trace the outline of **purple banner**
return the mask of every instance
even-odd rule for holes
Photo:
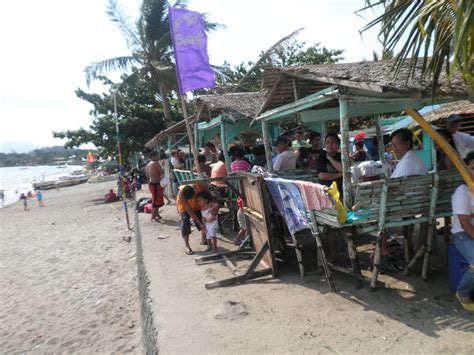
[[[170,7],[169,11],[170,31],[175,55],[177,75],[179,85],[180,95],[184,95],[187,92],[202,88],[214,87],[214,74],[209,64],[209,60],[207,52],[207,41],[204,24],[201,14],[181,8]]]

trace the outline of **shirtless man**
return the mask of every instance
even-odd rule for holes
[[[150,160],[146,167],[146,175],[148,179],[149,185],[149,189],[152,195],[152,210],[151,221],[157,221],[162,218],[159,214],[159,208],[163,206],[164,204],[163,190],[160,184],[160,180],[164,177],[164,173],[159,163],[160,153],[155,151],[151,153]]]

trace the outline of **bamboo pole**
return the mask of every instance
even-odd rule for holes
[[[197,168],[198,175],[201,179],[203,177],[198,161],[198,154],[195,143],[194,142],[194,136],[191,128],[189,123],[189,119],[186,105],[186,101],[184,95],[181,95],[180,98],[183,113],[187,132],[190,144],[190,146],[194,159],[195,164]]]
[[[272,155],[271,146],[269,140],[270,139],[269,134],[269,129],[268,124],[266,121],[262,121],[262,129],[264,145],[266,155],[267,169],[270,173],[271,172],[273,171],[272,160]]]
[[[383,169],[383,171],[385,178],[390,178],[386,159],[384,152],[385,154],[385,147],[383,141],[383,137],[382,133],[380,115],[376,115],[376,122],[375,120],[376,130],[377,144],[379,159],[382,163]]]
[[[227,136],[226,123],[221,119],[220,125],[221,131],[221,145],[222,151],[224,155],[226,167],[228,172],[231,172],[231,163],[227,147],[228,143],[227,140]]]

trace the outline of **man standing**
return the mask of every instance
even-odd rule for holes
[[[474,137],[466,133],[460,132],[459,133],[459,129],[462,121],[461,115],[453,114],[447,117],[446,128],[453,136],[456,147],[461,157],[465,157],[471,150],[474,150]]]
[[[289,149],[289,143],[287,139],[283,137],[278,137],[274,143],[274,145],[277,149],[278,153],[274,159],[273,166],[273,171],[293,170],[295,169],[297,156],[295,155],[294,151]]]
[[[159,161],[160,156],[159,152],[153,151],[150,157],[150,161],[146,167],[146,175],[148,179],[149,189],[152,195],[152,208],[151,221],[157,221],[162,218],[159,214],[159,208],[163,206],[164,204],[163,190],[160,184],[160,182],[164,175],[163,171],[158,161]]]

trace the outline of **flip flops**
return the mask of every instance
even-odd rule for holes
[[[474,303],[467,304],[463,302],[458,292],[456,292],[455,295],[456,298],[461,305],[464,309],[470,311],[470,312],[474,312]]]
[[[189,248],[185,248],[187,249],[185,251],[186,255],[190,255],[194,254],[193,250]]]

